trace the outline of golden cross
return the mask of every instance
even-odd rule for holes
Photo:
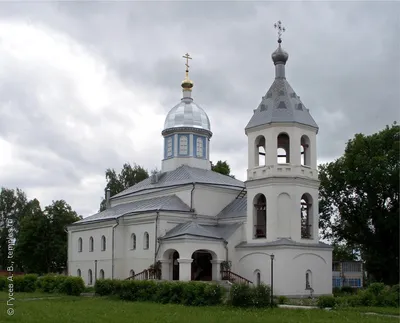
[[[189,59],[192,59],[188,53],[187,53],[183,56],[181,57],[186,58],[186,63],[185,65],[186,67],[187,72],[189,68],[189,63],[188,65]]]
[[[285,32],[285,28],[286,27],[282,26],[282,24],[280,20],[278,22],[274,24],[274,28],[278,30],[278,41],[281,41],[281,37],[283,32]]]

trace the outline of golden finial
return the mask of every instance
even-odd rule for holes
[[[186,59],[186,65],[185,63],[186,69],[185,78],[181,85],[184,89],[189,91],[191,90],[193,86],[193,82],[189,79],[189,59],[192,59],[188,53],[187,53],[183,56],[182,57]]]

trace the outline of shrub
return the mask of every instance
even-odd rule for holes
[[[357,293],[357,289],[349,286],[342,286],[340,290],[340,294],[346,294],[344,295],[348,294],[352,295]]]
[[[39,275],[33,274],[28,274],[23,276],[23,291],[26,292],[34,292],[36,289],[36,283],[38,276]]]
[[[286,304],[288,302],[288,298],[285,296],[278,296],[278,304]]]
[[[0,291],[7,290],[8,288],[8,284],[7,277],[5,276],[0,276]]]
[[[385,289],[385,287],[384,283],[371,283],[367,289],[370,292],[376,297],[382,295]]]
[[[253,305],[252,302],[252,292],[250,286],[246,284],[234,284],[231,286],[230,293],[230,297],[229,301],[230,305],[238,307],[249,307]]]
[[[270,300],[271,291],[270,287],[266,285],[262,284],[259,285],[259,286],[251,288],[252,292],[252,302],[254,307],[266,307],[271,305],[271,298]]]
[[[336,299],[332,296],[320,296],[318,299],[317,306],[320,308],[334,308],[336,304]]]
[[[69,295],[78,296],[85,290],[85,285],[83,279],[80,277],[75,277],[69,276],[64,279],[62,283],[59,287],[59,292],[62,293]]]
[[[95,283],[94,289],[95,293],[101,296],[103,296],[116,295],[122,283],[122,281],[114,279],[97,279]]]
[[[245,284],[234,284],[231,288],[230,293],[229,304],[233,306],[240,307],[265,307],[271,305],[270,292],[270,287],[266,285],[262,284],[256,287]]]
[[[24,285],[25,287],[24,281],[24,277],[22,276],[14,276],[12,281],[13,287],[14,292],[24,292]]]
[[[42,291],[47,293],[62,292],[63,284],[67,276],[51,274],[46,275],[38,278],[37,280],[36,287]]]

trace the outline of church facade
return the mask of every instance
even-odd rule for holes
[[[87,285],[92,285],[99,278],[125,279],[136,275],[157,262],[161,261],[161,279],[186,281],[193,280],[221,281],[221,262],[231,262],[230,272],[256,284],[262,283],[270,284],[273,278],[274,294],[292,297],[332,294],[332,247],[319,241],[318,231],[318,182],[316,141],[318,126],[286,79],[285,71],[288,54],[282,49],[280,37],[277,50],[271,55],[275,68],[275,79],[244,129],[248,139],[248,161],[247,178],[245,182],[212,171],[210,160],[210,142],[212,135],[210,121],[205,111],[195,103],[192,97],[193,82],[189,79],[187,63],[186,77],[182,84],[182,99],[167,115],[162,133],[164,144],[162,167],[160,172],[114,196],[107,198],[107,209],[68,226],[68,275],[82,277]]]

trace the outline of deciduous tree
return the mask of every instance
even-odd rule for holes
[[[366,269],[376,280],[389,284],[399,283],[399,157],[400,153],[399,134],[400,129],[398,125],[394,124],[373,135],[356,134],[354,138],[348,141],[344,155],[335,161],[320,166],[319,173],[321,182],[320,193],[320,226],[325,237],[359,247],[362,257],[366,264]]]

